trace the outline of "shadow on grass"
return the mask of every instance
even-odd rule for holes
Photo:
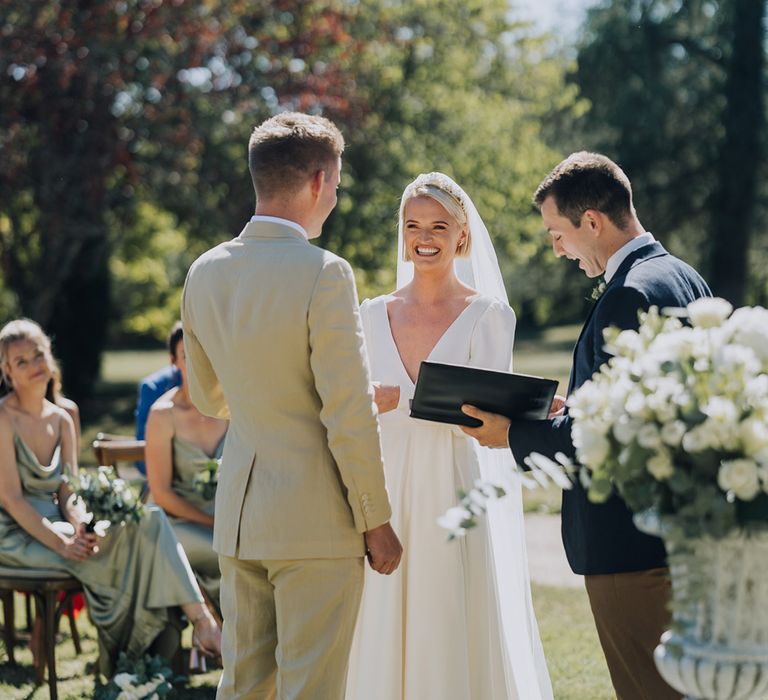
[[[31,666],[17,663],[13,665],[9,663],[6,658],[0,665],[0,685],[7,684],[19,688],[28,685],[35,685],[36,681],[35,669]]]

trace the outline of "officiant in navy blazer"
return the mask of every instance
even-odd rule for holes
[[[605,276],[605,283],[596,287],[596,298],[576,344],[568,389],[569,394],[589,379],[610,358],[604,347],[603,330],[611,326],[627,329],[638,328],[638,312],[651,307],[683,307],[695,299],[712,295],[705,281],[690,266],[670,254],[640,224],[633,205],[631,186],[626,174],[606,156],[579,151],[561,162],[540,184],[533,201],[540,210],[556,256],[575,260],[588,277]],[[625,502],[615,493],[605,504],[592,504],[578,482],[571,490],[563,492],[562,533],[567,556],[574,573],[583,574],[595,622],[617,696],[621,700],[663,700],[682,697],[662,680],[653,661],[653,651],[670,619],[667,604],[671,593],[663,541],[637,531]],[[510,447],[519,464],[533,450],[551,457],[561,451],[575,461],[575,451],[571,437],[571,419],[565,406],[546,421],[514,421],[466,405],[465,412],[483,421],[482,427],[463,429],[488,447]]]

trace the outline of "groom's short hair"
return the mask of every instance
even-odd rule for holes
[[[630,216],[634,213],[631,184],[627,176],[619,166],[606,156],[596,153],[581,151],[570,155],[556,166],[539,185],[533,197],[534,204],[540,209],[545,199],[552,195],[560,215],[567,217],[573,225],[578,227],[585,211],[592,209],[602,212],[620,229],[624,229]]]
[[[294,194],[319,170],[328,171],[342,154],[344,147],[344,139],[338,128],[327,118],[295,112],[285,112],[268,119],[254,129],[249,140],[249,167],[257,198],[269,198],[278,194]]]

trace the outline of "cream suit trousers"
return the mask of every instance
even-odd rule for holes
[[[365,561],[362,557],[333,559],[271,560],[242,560],[220,555],[222,612],[224,617],[222,655],[226,661],[216,700],[344,700],[348,660],[363,587]]]

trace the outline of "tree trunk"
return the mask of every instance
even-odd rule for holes
[[[753,215],[755,209],[757,176],[761,157],[761,147],[764,118],[763,72],[764,68],[764,21],[765,3],[761,0],[731,0],[731,40],[726,43],[733,48],[727,62],[723,124],[725,132],[717,164],[717,185],[711,199],[712,225],[708,279],[715,294],[724,297],[736,305],[744,304],[748,272],[748,257]]]

